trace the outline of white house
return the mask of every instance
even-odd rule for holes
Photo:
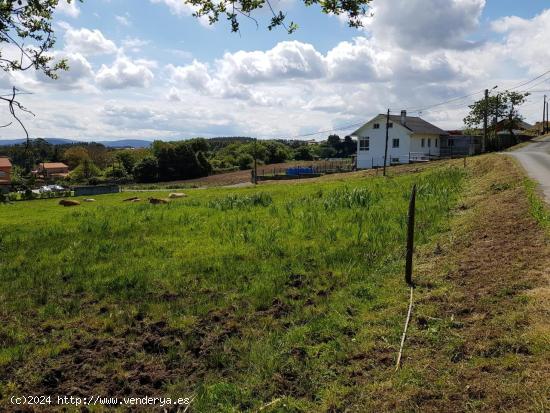
[[[390,115],[388,133],[387,165],[408,163],[418,161],[428,160],[433,156],[439,156],[441,138],[447,136],[447,132],[420,118],[407,116],[406,111],[402,111],[400,115]],[[357,169],[363,169],[383,166],[386,140],[386,114],[380,114],[355,131],[352,135],[356,137],[358,142],[357,153]]]

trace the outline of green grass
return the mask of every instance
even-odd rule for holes
[[[282,399],[264,411],[317,411],[344,408],[358,391],[375,391],[375,387],[359,390],[353,377],[354,357],[384,345],[392,359],[397,351],[408,294],[403,278],[407,204],[413,182],[418,184],[416,241],[420,246],[447,228],[449,215],[457,200],[465,174],[461,169],[440,167],[414,175],[288,185],[267,185],[256,188],[189,190],[187,198],[172,201],[169,205],[131,204],[120,202],[134,193],[98,196],[97,201],[69,209],[57,205],[58,200],[42,200],[0,205],[0,372],[0,395],[5,401],[11,391],[44,390],[44,377],[52,368],[73,369],[67,355],[76,342],[87,345],[94,339],[131,348],[132,362],[163,371],[159,394],[179,397],[198,395],[192,406],[200,412],[226,412],[254,410],[276,398]],[[124,358],[115,352],[96,355],[94,368],[103,380],[121,382],[114,392],[123,393],[134,386]],[[140,344],[158,322],[164,323],[153,350]],[[372,358],[372,381],[389,369]],[[144,200],[149,194],[137,193]],[[157,191],[148,196],[163,196]]]
[[[530,179],[525,178],[524,183],[530,207],[530,211],[533,217],[550,233],[550,209],[543,199],[537,192],[538,183]]]

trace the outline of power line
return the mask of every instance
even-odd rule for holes
[[[510,88],[507,89],[509,90],[513,90],[526,85],[535,81],[550,73],[550,69],[542,74],[528,81],[521,83],[520,84]]]
[[[412,109],[408,110],[408,112],[415,113],[417,113],[425,111],[429,109],[458,101],[471,97],[484,92],[484,90],[481,90],[467,95],[454,98],[435,104],[421,108],[417,109]]]
[[[433,108],[464,100],[470,98],[479,94],[484,93],[484,89],[469,94],[449,99],[444,101],[420,108],[410,109],[405,109],[410,113],[420,113],[424,111],[427,111]],[[343,127],[301,134],[291,136],[284,138],[278,138],[281,139],[288,139],[288,140],[318,135],[328,133],[348,130],[358,126],[364,125],[366,122],[362,121],[362,122],[355,123],[343,126]],[[506,89],[507,90],[513,90],[529,84],[541,78],[550,73],[550,70],[549,70],[533,78]],[[529,88],[519,92],[526,92],[535,87],[550,80],[550,77],[542,81],[537,83]],[[463,104],[461,104],[450,109],[459,109],[465,107]],[[446,110],[441,110],[439,111],[430,111],[433,113],[441,112]],[[531,93],[540,93],[544,91],[534,91]]]

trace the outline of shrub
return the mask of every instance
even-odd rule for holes
[[[251,169],[253,164],[254,159],[251,155],[244,153],[240,155],[239,155],[237,159],[237,162],[240,170],[242,170]]]
[[[156,182],[158,179],[158,164],[156,158],[152,157],[147,157],[138,162],[133,171],[134,179],[138,182]]]

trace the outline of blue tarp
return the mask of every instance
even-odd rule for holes
[[[315,173],[312,167],[295,167],[293,168],[289,168],[286,170],[286,174],[289,175],[294,176],[306,174],[313,174]]]

